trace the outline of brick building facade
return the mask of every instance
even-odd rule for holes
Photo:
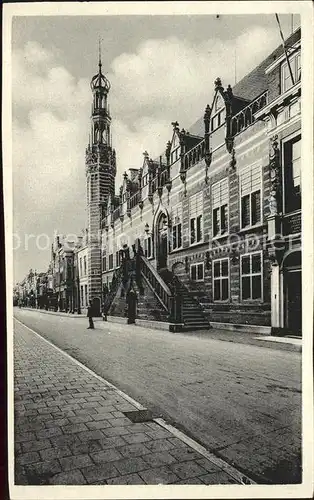
[[[300,162],[301,115],[300,110],[301,79],[300,52],[300,30],[296,30],[287,41],[293,80],[281,45],[255,69],[233,87],[225,87],[218,77],[215,82],[210,105],[206,108],[204,118],[200,120],[187,132],[174,121],[172,135],[164,153],[158,159],[151,159],[146,151],[140,169],[132,169],[125,174],[118,196],[110,192],[102,224],[102,282],[110,285],[116,270],[120,268],[122,248],[128,248],[132,259],[139,244],[148,262],[162,280],[164,268],[172,272],[202,309],[212,325],[218,326],[239,325],[255,325],[271,331],[285,330],[301,333],[301,221]]]
[[[164,151],[158,158],[151,158],[146,150],[138,169],[133,168],[124,173],[122,185],[115,192],[116,160],[110,132],[111,120],[108,101],[110,85],[103,73],[100,59],[98,72],[91,81],[92,103],[90,140],[86,151],[87,231],[77,244],[56,241],[53,248],[49,276],[53,278],[52,288],[59,310],[85,312],[89,299],[93,302],[95,314],[124,315],[127,308],[126,298],[133,287],[138,295],[138,318],[153,319],[169,323],[171,329],[182,327],[193,329],[211,326],[227,328],[255,328],[260,331],[301,334],[301,106],[301,34],[299,28],[286,41],[288,57],[281,45],[232,88],[217,78],[209,96],[210,102],[201,118],[187,131],[173,121],[171,135]]]

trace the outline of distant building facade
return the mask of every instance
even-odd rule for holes
[[[78,280],[77,283],[78,291],[80,302],[80,307],[81,313],[86,314],[89,301],[89,258],[88,237],[87,231],[81,240],[80,245],[76,252],[76,263]]]

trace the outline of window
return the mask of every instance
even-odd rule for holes
[[[107,270],[107,262],[106,255],[103,255],[102,258],[102,268],[103,272]]]
[[[83,286],[80,287],[81,291],[81,307],[84,307],[84,290]]]
[[[118,251],[116,251],[116,267],[119,267],[120,265],[120,252]]]
[[[301,77],[301,57],[300,52],[289,58],[291,70],[295,84],[300,81]],[[292,87],[292,82],[289,68],[286,60],[281,66],[281,93],[285,92]]]
[[[242,300],[251,300],[262,299],[262,265],[261,252],[258,252],[241,256],[241,292]]]
[[[215,111],[218,111],[222,106],[223,108],[224,103],[220,94],[218,92],[217,95],[214,107]]]
[[[213,261],[213,297],[214,301],[225,301],[229,299],[229,259],[221,259]]]
[[[148,182],[148,174],[145,174],[142,178],[142,187],[146,186]]]
[[[191,264],[190,269],[190,276],[192,281],[197,281],[195,282],[204,281],[204,266],[203,262],[201,263],[195,264]]]
[[[180,203],[173,207],[171,216],[172,224],[172,250],[178,249],[182,247],[182,204]]]
[[[220,127],[221,124],[222,126],[223,120],[223,110],[222,110],[212,117],[211,122],[211,130],[213,131]]]
[[[257,165],[244,169],[241,174],[240,179],[241,212],[241,228],[253,226],[261,222],[261,169],[260,165]]]
[[[152,238],[153,237],[149,236],[144,239],[144,254],[146,258],[151,258],[152,256]]]
[[[203,222],[202,218],[203,208],[203,192],[199,192],[190,197],[189,203],[190,221],[190,245],[201,242],[203,238]]]
[[[219,182],[213,184],[212,189],[213,216],[213,236],[219,236],[228,233],[228,200],[229,196],[228,181],[228,177]]]
[[[113,254],[112,252],[109,256],[109,270],[113,269],[114,265],[113,264]]]
[[[85,285],[85,305],[87,308],[88,304],[88,296],[87,285]]]
[[[290,212],[301,208],[301,188],[300,190],[301,182],[300,170],[301,164],[301,136],[297,136],[291,140],[284,143],[284,179],[285,201],[285,211]]]
[[[175,162],[179,157],[179,148],[176,148],[173,152],[172,150],[171,157],[171,164]]]
[[[86,256],[84,256],[84,275],[87,275],[87,269]]]
[[[79,261],[79,274],[82,275],[82,259],[80,256]]]

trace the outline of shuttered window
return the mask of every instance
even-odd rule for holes
[[[113,269],[114,265],[113,264],[113,253],[112,253],[110,254],[109,255],[109,270]]]
[[[261,222],[261,165],[255,165],[243,169],[240,175],[240,186],[241,208],[241,228],[253,226]]]
[[[179,203],[172,208],[171,216],[172,224],[172,250],[178,249],[182,247],[182,205],[183,204]]]
[[[203,239],[203,192],[199,192],[190,197],[189,203],[190,223],[190,245],[201,242]]]
[[[228,207],[229,193],[228,178],[226,178],[212,185],[212,197],[213,219],[213,236],[217,236],[222,235],[228,233]]]
[[[284,177],[285,199],[285,212],[287,213],[301,208],[301,143],[301,136],[298,136],[284,143]]]

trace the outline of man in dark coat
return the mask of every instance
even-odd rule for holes
[[[94,329],[93,317],[93,313],[92,302],[90,301],[89,300],[89,304],[87,312],[87,316],[89,319],[89,327],[86,329]]]

